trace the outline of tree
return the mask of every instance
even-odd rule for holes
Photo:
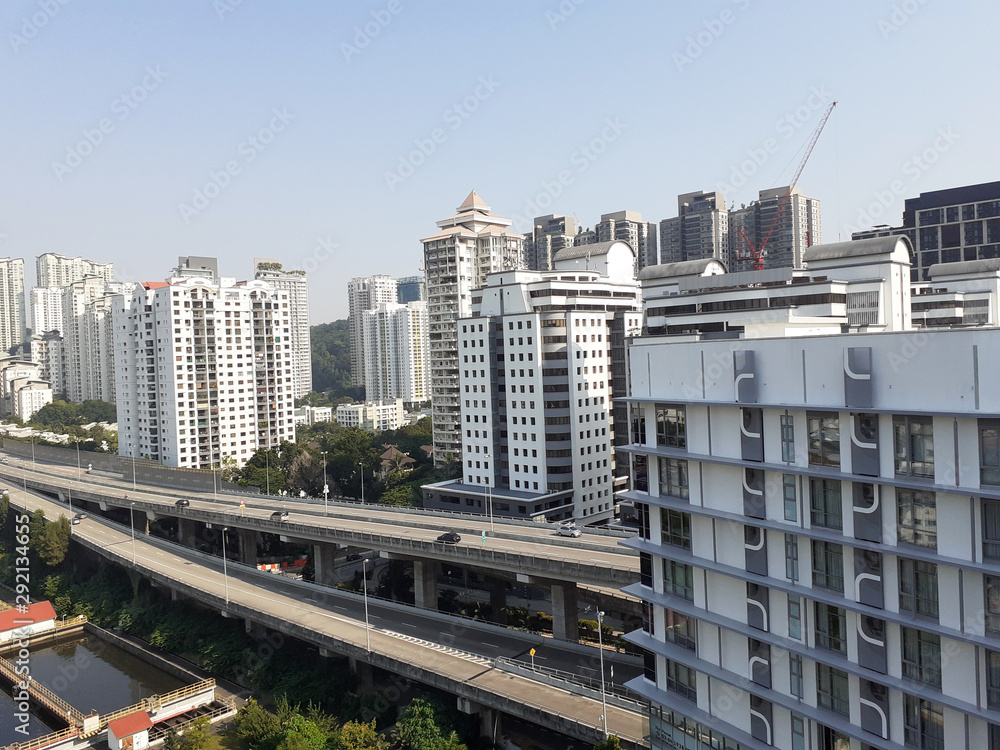
[[[338,736],[330,745],[330,750],[389,750],[390,744],[386,738],[377,733],[374,719],[369,723],[349,722],[342,727]]]
[[[330,736],[314,722],[302,716],[297,712],[291,717],[283,737],[277,746],[277,750],[324,750]]]
[[[595,744],[593,750],[622,750],[621,744],[619,739],[616,735],[611,735],[606,739]]]
[[[59,565],[65,558],[68,550],[71,527],[70,521],[63,515],[61,515],[57,521],[45,524],[43,528],[37,549],[39,555],[50,568]]]
[[[265,710],[255,699],[251,698],[247,703],[240,707],[233,721],[239,737],[247,746],[255,748],[274,747],[277,743],[276,738],[280,735],[281,729],[280,721],[276,715]]]
[[[398,485],[385,491],[377,502],[382,505],[402,507],[412,506],[412,488],[408,485]]]
[[[465,745],[460,742],[454,732],[450,731],[446,737],[437,723],[437,717],[434,707],[429,703],[421,699],[414,699],[399,719],[393,733],[394,747],[400,750],[465,750]]]
[[[189,724],[183,728],[183,734],[179,734],[176,729],[170,729],[165,740],[165,750],[203,750],[207,747],[209,740],[208,729],[210,725],[209,717],[202,716],[195,719]]]

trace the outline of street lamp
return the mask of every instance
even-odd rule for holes
[[[323,473],[324,483],[323,487],[324,501],[324,511],[325,515],[328,515],[328,495],[327,472],[327,457],[328,451],[321,451],[323,458]]]
[[[212,465],[213,481],[213,492],[215,501],[219,500],[218,499],[218,495],[216,475],[216,470],[214,462]]]
[[[132,442],[129,442],[129,448],[132,460],[133,476],[133,489],[136,490],[137,489],[136,482],[136,474],[135,453]]]
[[[494,532],[494,525],[491,484],[492,486],[490,471],[488,469],[486,477],[486,494],[490,525],[490,531],[492,535]],[[484,459],[488,462],[492,460],[491,454],[487,453]]]
[[[269,484],[269,456],[270,450],[269,446],[265,449],[266,471],[266,494],[270,495]]]
[[[130,501],[130,527],[131,533],[132,555],[133,566],[135,566],[136,562],[135,542],[134,523],[134,519],[133,512],[135,501]]]
[[[364,598],[365,616],[366,641],[367,645],[367,652],[371,654],[370,635],[370,629],[368,609],[367,584],[367,566],[368,560],[366,557],[363,561],[363,578],[362,582]]]
[[[602,634],[604,611],[597,611],[600,660],[601,682],[602,712],[602,727],[605,739],[608,739],[607,720],[607,709],[605,689],[603,637]]]
[[[225,595],[225,602],[228,607],[229,601],[228,579],[227,570],[226,543],[226,532],[228,531],[228,527],[222,527],[223,564]]]
[[[364,500],[363,467],[363,462],[358,461],[359,471],[359,476],[361,487],[361,503],[364,504]]]
[[[31,437],[31,441],[32,463],[33,469],[34,471],[36,467],[35,463],[34,444],[34,436],[32,433]]]

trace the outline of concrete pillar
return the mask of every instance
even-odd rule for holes
[[[478,715],[480,719],[480,736],[490,740],[492,747],[497,738],[502,736],[501,718],[502,714],[495,709],[482,705],[467,698],[457,697],[457,707],[460,713],[471,715]]]
[[[578,591],[575,582],[552,582],[551,587],[553,626],[553,636],[557,639],[573,641],[579,641]]]
[[[349,664],[351,671],[358,677],[359,689],[365,691],[369,691],[373,689],[374,681],[373,668],[371,664],[361,661],[354,657],[349,657]]]
[[[436,576],[437,572],[437,564],[434,560],[415,559],[413,563],[413,574],[415,601],[416,606],[422,608],[436,610],[438,605],[438,597]]]
[[[258,532],[252,529],[238,529],[238,535],[239,558],[240,562],[252,566],[256,566],[257,562],[257,552]]]
[[[196,547],[196,541],[198,526],[197,522],[191,519],[183,518],[178,518],[178,542],[186,546],[192,547]]]
[[[336,586],[336,555],[339,545],[331,544],[318,543],[313,545],[313,559],[315,574],[315,582],[327,586]]]
[[[491,605],[492,613],[491,618],[494,623],[503,625],[506,624],[506,615],[505,611],[506,603],[506,582],[504,579],[494,578],[491,581]]]
[[[262,624],[258,622],[248,619],[244,620],[245,628],[245,632],[255,639],[260,640],[264,639],[267,634],[267,628]]]

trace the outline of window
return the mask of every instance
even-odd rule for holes
[[[796,535],[790,534],[785,534],[784,537],[786,576],[789,580],[794,582],[799,580],[799,570],[798,547]]]
[[[788,633],[789,637],[801,640],[801,598],[789,596],[787,604],[788,612]]]
[[[893,416],[895,475],[934,479],[934,460],[932,417]]]
[[[904,741],[907,746],[924,750],[944,750],[943,713],[942,707],[927,700],[904,694]]]
[[[816,637],[815,642],[816,646],[822,648],[843,653],[847,653],[846,626],[846,610],[817,601],[815,605],[816,619]]]
[[[635,455],[633,458],[633,469],[634,473],[633,480],[633,486],[636,491],[648,492],[648,481],[647,456],[643,455]]]
[[[696,651],[697,635],[697,619],[666,609],[664,613],[665,629],[665,640],[692,651]]]
[[[902,676],[939,688],[942,684],[940,636],[908,627],[901,627],[902,651]]]
[[[985,607],[986,617],[985,628],[987,632],[994,633],[1000,633],[1000,577],[984,575],[985,593]]]
[[[990,560],[1000,560],[1000,502],[994,501],[983,501],[983,558]]]
[[[791,714],[791,724],[792,750],[806,750],[805,739],[805,726],[803,717],[799,716],[795,714]],[[849,743],[847,747],[849,748]]]
[[[640,538],[650,540],[650,520],[649,505],[644,503],[635,503],[635,511],[639,527],[639,534]]]
[[[782,461],[791,463],[795,461],[793,416],[788,414],[784,414],[780,416],[780,428]]]
[[[682,512],[670,509],[661,509],[661,540],[665,544],[684,549],[690,549],[691,544],[690,515]]]
[[[987,704],[989,708],[994,709],[1000,708],[1000,652],[986,650],[986,657]]]
[[[796,483],[797,479],[794,475],[782,474],[782,487],[784,511],[784,519],[793,522],[797,521],[797,500]]]
[[[634,407],[632,414],[631,424],[632,432],[632,444],[645,445],[646,440],[645,417],[641,407]]]
[[[817,724],[817,732],[819,741],[818,750],[850,750],[851,746],[851,742],[849,737],[843,733],[821,724]]]
[[[848,676],[846,672],[823,664],[817,664],[817,702],[819,706],[841,714],[849,717],[849,695]]]
[[[899,610],[934,618],[938,618],[938,592],[937,569],[936,564],[908,559],[902,557],[899,561]]]
[[[936,549],[936,511],[935,494],[930,492],[896,489],[897,503],[897,542],[911,544]]]
[[[1000,420],[990,419],[979,419],[979,426],[980,483],[986,485],[1000,485]]]
[[[840,480],[812,478],[810,482],[811,526],[839,530],[843,529],[843,512]]]
[[[840,467],[840,449],[839,416],[834,413],[817,413],[809,412],[808,417],[808,428],[809,438],[808,443],[809,465]]]
[[[645,586],[652,588],[653,586],[652,563],[652,559],[650,555],[641,551],[639,555],[640,567],[640,583]]]
[[[682,459],[659,457],[659,473],[660,495],[674,496],[684,499],[689,499],[688,462]]]
[[[803,666],[802,657],[797,654],[791,654],[789,658],[790,686],[790,693],[798,698],[802,698],[804,694],[803,685]]]
[[[824,541],[812,540],[812,549],[813,586],[830,589],[842,593],[844,589],[843,566],[843,547],[839,544]]]
[[[697,700],[696,685],[696,672],[690,668],[666,658],[665,663],[666,667],[665,672],[667,689],[693,701]]]
[[[1000,725],[993,724],[989,724],[989,746],[988,750],[1000,750]]]
[[[680,597],[689,601],[693,601],[693,570],[691,566],[671,560],[663,559],[664,593]]]
[[[678,448],[686,448],[686,433],[685,410],[684,406],[673,406],[657,404],[656,412],[657,445]]]

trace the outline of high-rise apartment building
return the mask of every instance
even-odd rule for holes
[[[863,239],[891,234],[904,234],[910,238],[914,247],[913,267],[911,271],[913,281],[925,281],[930,277],[929,270],[934,264],[999,258],[1000,254],[1000,181],[922,193],[905,201],[902,227],[879,226],[852,234],[852,239]]]
[[[783,211],[781,206],[790,188],[781,187],[759,191],[759,200],[729,212],[728,267],[734,271],[750,270],[754,267],[747,239],[756,249],[770,232],[763,259],[764,268],[801,267],[803,255],[806,249],[821,242],[821,217],[819,200],[805,196],[799,188],[793,189]]]
[[[47,333],[32,335],[30,342],[31,361],[38,365],[41,379],[49,383],[57,398],[65,399],[66,387],[68,377],[62,337],[55,330]],[[114,373],[112,364],[110,370],[112,377]]]
[[[439,231],[423,240],[428,302],[434,459],[437,465],[461,459],[461,406],[459,375],[460,370],[457,329],[458,319],[472,315],[472,305],[479,300],[472,292],[486,283],[487,273],[523,267],[523,237],[510,229],[512,220],[496,216],[473,190],[452,216],[437,222]]]
[[[646,673],[627,684],[651,703],[650,735],[652,750],[683,747],[862,749],[1000,748],[1000,393],[985,376],[1000,349],[1000,328],[988,316],[979,326],[948,329],[914,328],[920,294],[910,297],[910,242],[903,236],[812,246],[804,252],[803,268],[727,274],[715,259],[663,267],[643,282],[649,335],[634,340],[629,350],[633,439],[629,448],[633,487],[620,498],[635,505],[640,535],[627,543],[640,554],[640,582],[625,589],[643,601],[644,626],[626,638],[646,651]],[[935,267],[934,295],[972,292],[988,299],[1000,288],[1000,262],[981,260]]]
[[[430,370],[427,303],[418,301],[404,304],[382,302],[374,309],[363,312],[366,397],[374,402],[402,399],[408,406],[430,401]]]
[[[349,324],[351,367],[351,380],[355,387],[365,387],[365,359],[363,322],[364,312],[374,309],[381,303],[390,303],[398,301],[398,281],[387,274],[365,277],[355,277],[348,282]]]
[[[544,271],[551,270],[553,266],[553,259],[559,251],[574,245],[577,232],[575,219],[566,215],[549,215],[535,218],[532,223],[532,231],[524,235],[524,254],[526,266],[530,270]]]
[[[312,391],[312,367],[309,315],[308,286],[305,272],[298,270],[283,270],[281,262],[271,259],[254,258],[254,278],[266,281],[274,288],[288,292],[290,310],[293,368],[293,396],[299,398]]]
[[[111,318],[112,296],[107,292],[105,279],[97,276],[89,276],[70,284],[63,291],[63,312],[62,339],[65,395],[69,401],[78,402],[89,399],[95,399],[115,403],[114,356],[113,327]]]
[[[462,475],[458,480],[423,486],[425,507],[519,517],[552,520],[578,519],[589,524],[610,520],[614,514],[613,399],[620,394],[613,390],[612,323],[618,318],[635,328],[641,323],[641,301],[633,270],[636,257],[625,242],[614,241],[562,250],[556,255],[552,272],[510,271],[490,274],[486,286],[478,290],[471,316],[458,320],[461,451]],[[619,346],[624,360],[624,339]],[[488,488],[492,507],[487,507]]]
[[[144,283],[136,291],[114,297],[115,364],[120,455],[147,456],[166,465],[199,468],[219,467],[225,459],[242,466],[258,448],[277,445],[284,440],[294,442],[294,378],[289,294],[257,279],[237,284],[200,277],[191,277]]]
[[[0,354],[5,353],[25,342],[27,337],[25,310],[24,275],[24,259],[0,258]]]
[[[425,278],[422,276],[414,276],[404,277],[397,279],[397,302],[401,304],[418,301],[426,301],[427,295]]]
[[[619,240],[628,243],[636,254],[636,272],[649,265],[655,265],[659,262],[657,234],[657,225],[652,222],[644,222],[640,212],[626,210],[601,215],[601,222],[595,225],[594,229],[579,233],[575,237],[574,246]]]
[[[62,303],[63,297],[63,287],[34,287],[31,291],[31,299],[32,333],[39,335],[53,331],[62,333],[63,319]]]
[[[171,278],[202,278],[211,281],[218,281],[220,277],[217,258],[204,256],[179,256],[177,265],[171,272]]]
[[[729,217],[723,193],[699,191],[678,195],[678,216],[660,221],[660,263],[670,263],[707,258],[715,258],[728,263]]]
[[[109,283],[114,280],[113,263],[100,263],[84,259],[80,257],[71,257],[54,253],[45,253],[36,257],[36,287],[44,288],[49,287],[65,287],[74,282],[81,280],[86,276],[97,276]],[[35,331],[40,334],[45,331]]]

